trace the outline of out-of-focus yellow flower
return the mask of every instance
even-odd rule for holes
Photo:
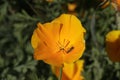
[[[101,5],[101,9],[102,7],[103,9],[110,5],[110,0],[100,0],[102,1],[100,5]]]
[[[39,23],[38,23],[37,27],[38,26],[34,31],[31,42],[34,49],[34,58],[37,60],[42,60],[49,64],[57,66],[61,66],[65,63],[71,63],[79,59],[82,55],[85,49],[85,45],[84,34],[86,32],[81,23],[74,15],[64,14],[62,14],[62,15],[51,22],[43,24]]]
[[[68,3],[67,7],[68,5],[68,11],[75,11],[75,10],[77,6],[77,4],[75,3]]]
[[[110,59],[113,61],[120,61],[120,30],[112,30],[114,31],[110,31],[106,36],[106,50]]]
[[[62,73],[63,71],[62,76],[62,80],[83,80],[84,78],[82,75],[83,68],[84,60],[79,60],[74,63],[68,64],[64,64],[63,70]],[[60,67],[57,67],[53,66],[51,67],[54,74],[58,77],[59,77],[59,71]]]
[[[48,2],[53,2],[53,0],[45,0]]]
[[[120,10],[120,0],[112,0],[112,4],[114,8],[115,7],[119,12]]]
[[[67,6],[68,9],[66,10],[68,10],[67,13],[70,14],[77,16],[78,15],[76,11],[75,10],[77,6],[76,2],[71,2],[73,3],[68,3]]]

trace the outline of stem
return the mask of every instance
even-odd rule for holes
[[[98,43],[95,35],[96,31],[95,33],[95,26],[96,20],[95,19],[96,13],[93,13],[90,25],[90,28],[92,39],[96,47],[98,47]]]
[[[59,78],[58,80],[62,80],[62,73],[63,67],[60,67],[60,71]]]
[[[33,7],[27,0],[24,1],[28,4],[28,5],[33,11],[37,16],[40,16],[38,13]]]

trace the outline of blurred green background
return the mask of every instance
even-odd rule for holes
[[[105,50],[105,36],[109,31],[117,29],[116,18],[116,12],[113,7],[109,5],[105,8],[101,8],[101,6],[97,7],[104,0],[54,0],[50,2],[49,0],[0,0],[0,80],[56,80],[56,78],[52,73],[49,65],[44,63],[43,61],[37,61],[33,59],[33,49],[31,45],[31,36],[38,22],[44,23],[52,20],[60,15],[60,14],[65,13],[69,13],[68,7],[68,3],[76,3],[77,6],[74,12],[76,15],[81,21],[83,25],[87,31],[85,38],[86,40],[86,49],[83,55],[82,59],[84,59],[85,60],[83,76],[84,76],[85,80],[120,80],[120,63],[110,61]]]

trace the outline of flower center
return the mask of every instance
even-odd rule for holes
[[[59,51],[62,51],[66,53],[72,52],[71,51],[75,48],[72,46],[69,48],[70,41],[65,39],[64,40],[62,44],[59,40],[58,43]]]

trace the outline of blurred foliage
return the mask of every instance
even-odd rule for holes
[[[0,80],[56,80],[56,78],[52,73],[50,69],[50,66],[41,61],[35,61],[33,58],[33,50],[30,42],[33,31],[36,27],[37,22],[41,22],[42,23],[50,21],[58,16],[63,13],[68,13],[67,4],[69,3],[76,2],[77,7],[74,11],[78,14],[76,16],[80,19],[83,25],[86,29],[87,30],[86,37],[86,50],[82,58],[85,59],[85,63],[84,70],[83,74],[85,78],[85,80],[120,80],[120,63],[110,61],[108,57],[107,56],[105,49],[105,41],[104,43],[106,33],[110,31],[110,30],[117,29],[116,19],[115,17],[116,13],[112,6],[110,5],[104,9],[99,7],[100,8],[96,7],[103,1],[101,0],[54,0],[50,2],[46,0],[0,0]]]

